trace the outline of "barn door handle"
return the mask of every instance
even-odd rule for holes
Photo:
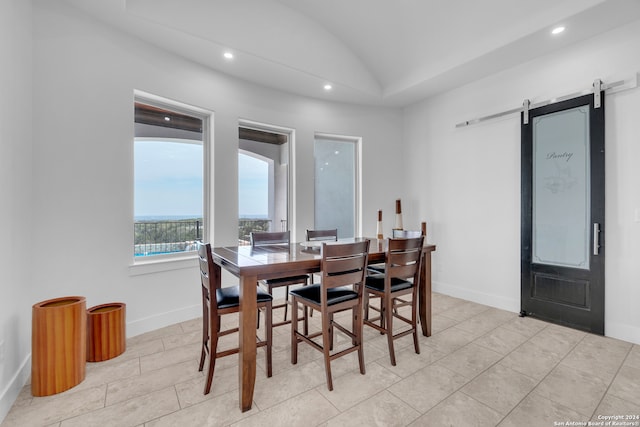
[[[599,223],[594,223],[593,226],[593,255],[598,255],[600,246],[599,242],[600,238],[600,227]]]

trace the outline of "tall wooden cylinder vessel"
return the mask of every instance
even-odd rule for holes
[[[43,301],[32,306],[32,374],[31,387],[33,396],[46,396],[62,392],[75,386],[84,380],[86,371],[86,298],[81,296],[70,296]]]
[[[87,361],[94,362],[99,362],[113,358],[124,352],[126,347],[126,332],[125,328],[126,320],[126,305],[123,303],[115,302],[92,307],[87,310]]]

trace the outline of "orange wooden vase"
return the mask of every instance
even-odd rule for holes
[[[32,372],[31,387],[33,396],[46,396],[62,392],[75,386],[84,380],[86,371],[86,301],[84,296],[70,296],[43,301],[32,306]]]
[[[94,362],[99,362],[113,358],[124,352],[126,348],[126,333],[125,329],[126,309],[126,304],[117,302],[113,303],[104,304],[92,307],[87,310],[87,361]]]

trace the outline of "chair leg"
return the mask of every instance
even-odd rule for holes
[[[330,345],[329,346],[329,350],[333,350],[334,338],[333,317],[333,313],[329,314],[328,313],[329,324],[328,322],[329,340]]]
[[[206,302],[203,303],[203,329],[202,340],[201,355],[198,372],[203,370],[206,357],[208,341],[209,341],[209,319],[208,308],[206,305]]]
[[[416,354],[420,354],[419,342],[418,339],[417,316],[417,296],[418,298],[417,292],[413,292],[412,311],[412,322],[413,332],[414,346]]]
[[[329,392],[333,390],[333,386],[332,379],[330,361],[330,348],[332,345],[332,330],[330,317],[331,315],[325,315],[324,316],[325,312],[322,317],[323,333],[322,332],[323,342],[323,350],[325,366],[326,378]]]
[[[369,318],[369,295],[366,289],[367,288],[363,289],[363,306],[364,316],[364,320],[368,320]]]
[[[266,350],[267,377],[272,377],[272,347],[273,337],[272,333],[273,329],[272,324],[272,303],[268,302],[266,306],[265,321],[266,348]]]
[[[312,315],[313,312],[314,311],[305,305],[303,308],[303,331],[305,336],[309,335],[308,328],[309,323],[308,316],[310,310]]]
[[[209,362],[204,389],[204,395],[209,394],[212,385],[212,381],[214,374],[216,360],[217,346],[217,340],[218,342],[217,335],[212,337],[211,338],[210,343]]]
[[[298,340],[297,335],[298,331],[297,327],[298,323],[298,303],[296,297],[294,296],[291,301],[292,305],[292,311],[291,334],[291,364],[297,364],[298,344]]]
[[[385,319],[386,327],[386,331],[390,356],[390,361],[392,366],[396,366],[395,352],[394,350],[393,327],[393,299],[389,297],[390,298],[382,298],[384,301],[386,315]]]
[[[285,286],[285,297],[284,316],[284,321],[286,321],[287,320],[287,316],[289,303],[289,286]]]
[[[363,326],[362,307],[360,304],[353,308],[353,321],[354,329],[355,341],[354,345],[358,345],[358,356],[360,371],[360,373],[364,375],[366,373],[365,368],[363,350]]]

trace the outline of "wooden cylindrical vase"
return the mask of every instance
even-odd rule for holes
[[[126,305],[123,303],[115,302],[92,307],[87,310],[87,361],[92,362],[99,362],[113,358],[123,353],[126,348]]]
[[[75,386],[84,380],[86,371],[86,301],[84,296],[70,296],[43,301],[32,306],[32,372],[31,387],[33,396],[46,396],[62,392]]]

